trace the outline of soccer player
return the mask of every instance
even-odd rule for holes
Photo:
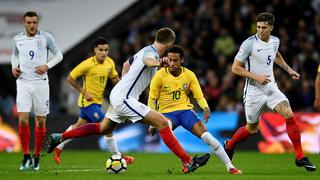
[[[175,33],[169,28],[162,28],[157,31],[154,43],[151,45],[145,47],[138,52],[131,58],[124,63],[124,75],[120,81],[115,86],[112,90],[110,96],[110,103],[113,108],[108,111],[104,119],[101,123],[88,123],[76,129],[62,133],[54,133],[50,135],[46,145],[47,152],[51,153],[56,146],[63,141],[72,138],[85,136],[95,134],[110,134],[119,124],[129,119],[132,123],[139,121],[143,123],[151,125],[159,130],[161,137],[165,143],[171,150],[177,156],[181,159],[183,166],[183,171],[186,173],[194,171],[199,167],[205,165],[210,157],[210,153],[203,156],[191,158],[181,146],[174,136],[168,124],[168,120],[160,113],[149,108],[149,107],[138,101],[139,95],[146,89],[159,66],[163,66],[167,61],[167,58],[160,58],[168,48],[173,45],[175,38]]]
[[[194,97],[203,111],[205,123],[207,122],[211,113],[206,100],[203,96],[199,83],[195,74],[188,69],[182,66],[184,54],[183,50],[180,46],[174,45],[167,50],[168,66],[157,71],[151,82],[149,94],[148,105],[151,109],[156,110],[163,114],[169,121],[170,126],[173,130],[179,126],[183,127],[206,143],[211,148],[213,152],[226,166],[229,173],[234,174],[241,174],[241,171],[236,169],[232,164],[229,158],[221,145],[207,130],[205,126],[193,111],[193,106],[190,102],[189,95],[192,93]],[[153,135],[156,129],[152,127],[149,128],[149,133]]]
[[[119,80],[118,74],[115,68],[114,62],[109,56],[108,58],[109,46],[107,40],[101,37],[102,38],[97,39],[94,45],[94,51],[95,55],[85,60],[73,69],[67,79],[68,83],[77,90],[80,94],[78,100],[78,105],[80,108],[80,115],[78,121],[74,124],[70,126],[66,131],[76,128],[88,122],[93,123],[100,122],[103,120],[105,113],[102,113],[101,106],[103,99],[104,90],[106,86],[108,78],[112,81],[114,86]],[[105,136],[108,145],[112,153],[115,154],[122,155],[119,151],[116,143],[111,133]],[[57,146],[54,151],[54,159],[57,164],[61,163],[60,155],[64,146],[73,139],[68,139]],[[127,164],[131,164],[134,160],[134,158],[129,156],[121,155],[126,160]],[[82,88],[78,81],[76,80],[82,77],[83,83]]]
[[[319,110],[320,110],[320,64],[318,67],[317,77],[316,75],[315,84],[315,96],[314,107]]]
[[[25,31],[16,35],[13,40],[13,46],[11,62],[12,64],[12,73],[15,78],[17,78],[16,82],[17,86],[17,107],[19,123],[19,135],[22,146],[24,156],[20,168],[21,172],[31,168],[36,171],[40,169],[40,152],[44,142],[46,134],[46,116],[49,112],[49,88],[47,71],[62,60],[63,56],[59,48],[51,34],[37,29],[39,20],[37,13],[32,11],[28,11],[23,15],[23,20]],[[31,158],[29,150],[30,140],[29,115],[33,107],[35,118],[34,139],[35,137],[34,153],[32,159]],[[54,56],[48,63],[49,49]]]
[[[278,89],[273,72],[273,66],[274,62],[286,71],[287,71],[293,80],[299,80],[300,75],[287,65],[280,53],[278,51],[280,42],[278,38],[270,35],[274,24],[274,16],[270,13],[266,12],[259,14],[256,18],[257,33],[243,42],[236,56],[232,66],[232,72],[247,79],[244,88],[244,102],[247,125],[239,128],[233,136],[231,140],[226,140],[224,144],[226,151],[232,161],[233,154],[236,144],[247,139],[254,134],[258,132],[258,125],[260,117],[266,107],[280,114],[286,120],[286,125],[287,133],[293,145],[295,152],[295,164],[300,167],[304,167],[309,171],[315,171],[316,167],[304,155],[301,145],[300,130],[286,96]]]

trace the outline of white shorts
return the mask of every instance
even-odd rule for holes
[[[50,113],[49,112],[49,87],[48,80],[39,80],[33,81],[21,79],[17,79],[16,83],[17,85],[17,111],[20,112],[31,112],[32,108],[32,106],[35,114],[35,115],[40,116],[45,116]]]
[[[151,109],[149,107],[135,99],[131,99],[126,99],[122,101],[122,103],[117,102],[116,104],[111,102],[110,106],[111,106],[105,116],[106,117],[113,121],[117,123],[122,123],[128,120],[132,121],[134,123],[137,121],[141,120],[145,117],[147,113],[151,111]]]
[[[246,121],[251,124],[255,124],[259,122],[261,114],[263,113],[266,108],[267,107],[271,109],[272,111],[280,102],[287,101],[289,104],[289,101],[285,95],[279,90],[277,86],[272,86],[266,93],[259,95],[253,95],[247,94],[246,97],[244,105],[245,107],[245,111]]]

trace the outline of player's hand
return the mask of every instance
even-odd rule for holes
[[[208,107],[204,109],[203,115],[205,122],[206,123],[207,123],[211,115],[211,112],[209,107]]]
[[[314,108],[317,108],[315,109],[320,110],[320,98],[316,98],[314,102]]]
[[[44,65],[37,66],[35,69],[35,72],[40,75],[41,75],[47,72],[49,68],[48,67],[45,63]]]
[[[168,57],[164,57],[159,60],[160,62],[160,67],[167,67],[168,65],[169,60]]]
[[[300,78],[300,74],[295,71],[291,69],[288,71],[288,72],[292,79],[295,80],[299,80]]]
[[[263,84],[263,85],[268,83],[271,82],[270,77],[269,75],[257,75],[256,77],[256,81],[261,84]]]
[[[87,101],[93,101],[93,99],[91,95],[91,94],[86,91],[85,91],[83,95],[84,95]]]
[[[152,135],[153,136],[156,132],[156,128],[155,128],[151,126],[148,128],[148,134]]]
[[[19,67],[16,67],[12,69],[12,73],[15,78],[17,78],[21,75],[21,71]]]

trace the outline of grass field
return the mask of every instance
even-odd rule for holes
[[[41,162],[41,170],[38,172],[29,171],[23,172],[18,171],[21,159],[21,154],[11,153],[0,153],[0,180],[20,179],[27,180],[35,180],[39,179],[44,180],[55,180],[59,179],[68,180],[79,180],[84,179],[89,180],[93,179],[95,180],[99,179],[110,180],[114,179],[119,180],[131,180],[133,179],[142,180],[146,179],[151,180],[159,180],[182,179],[186,180],[197,179],[273,179],[271,180],[280,179],[305,179],[320,179],[319,169],[315,172],[307,172],[302,168],[298,168],[293,164],[293,154],[271,155],[260,154],[256,152],[239,152],[235,154],[234,164],[245,173],[239,176],[231,175],[227,173],[223,164],[213,155],[205,167],[200,168],[194,173],[187,175],[182,174],[181,166],[177,158],[171,154],[134,153],[128,153],[136,158],[134,164],[130,165],[125,173],[120,175],[112,175],[105,172],[104,167],[105,162],[110,153],[98,151],[65,151],[62,155],[62,165],[56,165],[53,161],[52,154],[42,157]],[[315,165],[320,166],[320,155],[308,155]]]

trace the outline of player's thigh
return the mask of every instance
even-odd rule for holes
[[[245,114],[247,123],[254,124],[258,123],[261,115],[265,110],[267,101],[267,96],[265,95],[261,95],[259,96],[250,96],[246,98],[246,101],[244,105],[245,109]]]
[[[19,79],[16,81],[17,89],[17,98],[16,96],[17,110],[19,112],[31,112],[32,106],[32,88],[31,83],[25,80]]]
[[[107,111],[106,116],[107,117],[113,121],[118,123],[122,123],[128,120],[134,123],[138,121],[143,119],[151,109],[147,106],[144,104],[140,102],[135,99],[126,99],[120,103],[116,104],[111,104],[112,107],[108,109],[108,113]]]
[[[158,129],[161,129],[168,126],[169,124],[169,120],[166,118],[160,113],[156,111],[152,110],[150,110],[145,116],[142,121],[144,123],[152,126]]]
[[[271,109],[283,116],[285,118],[289,118],[293,116],[293,113],[289,103],[289,101],[285,95],[278,89],[275,89],[271,95],[268,98],[267,106]]]
[[[172,130],[173,130],[180,126],[181,125],[178,119],[178,114],[175,110],[174,112],[166,113],[162,113],[165,117],[165,118],[169,120],[169,125]]]
[[[90,124],[91,123],[101,122],[105,116],[105,114],[101,109],[101,105],[97,104],[92,104],[85,107],[82,107],[80,113],[80,118],[87,120]]]
[[[41,116],[47,116],[45,115],[49,114],[49,85],[47,81],[44,81],[40,82],[34,83],[32,95],[34,111],[36,115]]]
[[[193,132],[194,127],[197,122],[201,122],[201,121],[198,117],[194,111],[190,110],[183,110],[185,111],[181,111],[179,115],[179,121],[180,121],[182,126],[190,132]],[[202,126],[198,124],[199,126],[194,128],[197,130],[194,132],[198,133],[195,135],[199,135],[200,132],[197,131],[203,130],[204,126]]]

